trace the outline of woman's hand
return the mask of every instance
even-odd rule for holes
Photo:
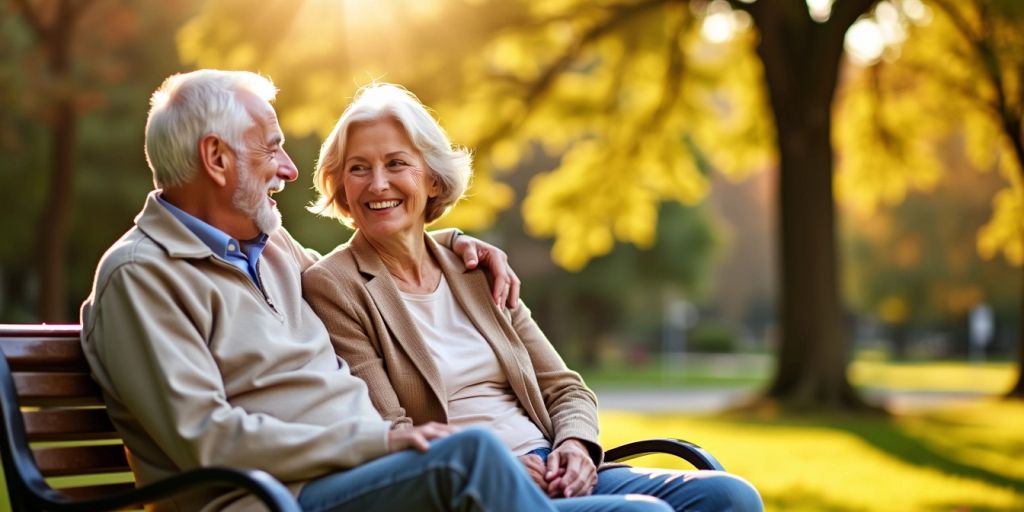
[[[424,452],[429,449],[429,443],[431,440],[444,438],[458,431],[458,428],[445,424],[434,422],[425,423],[427,424],[393,430],[388,431],[388,451],[391,453],[411,448]]]
[[[547,459],[547,470],[545,477],[547,484],[547,494],[552,497],[561,495],[567,497],[590,495],[597,481],[597,470],[586,448],[582,442],[576,439],[568,439],[561,444],[551,452]]]
[[[517,306],[520,288],[520,280],[509,265],[507,254],[497,247],[465,234],[457,234],[452,244],[452,250],[462,258],[467,269],[475,269],[478,265],[482,265],[488,269],[493,276],[492,295],[495,304],[500,307],[504,304],[511,309]]]
[[[526,454],[517,457],[526,469],[528,474],[541,490],[546,492],[548,487],[547,482],[544,477],[546,469],[543,461],[537,454]]]

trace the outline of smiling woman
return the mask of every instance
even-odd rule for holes
[[[328,328],[336,352],[351,365],[353,374],[365,380],[375,407],[397,432],[434,423],[491,430],[521,463],[539,489],[552,498],[563,497],[561,510],[620,510],[624,511],[709,510],[759,511],[763,508],[756,490],[742,479],[721,471],[680,472],[628,467],[601,468],[604,451],[597,440],[597,399],[578,374],[567,367],[521,302],[508,308],[494,303],[487,279],[480,271],[467,271],[454,254],[425,236],[424,226],[443,215],[463,194],[471,173],[471,157],[465,149],[453,147],[445,133],[414,95],[399,87],[387,84],[366,86],[345,111],[323,145],[314,181],[320,198],[311,210],[339,219],[357,229],[351,240],[303,272],[303,296]]]

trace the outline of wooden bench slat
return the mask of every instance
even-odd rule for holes
[[[61,493],[76,499],[92,499],[105,497],[126,492],[134,489],[135,485],[131,482],[125,482],[123,483],[104,484],[100,485],[64,488],[59,489]]]
[[[110,445],[38,448],[33,450],[33,454],[40,471],[45,477],[123,472],[130,471],[123,445]]]
[[[87,365],[78,337],[39,337],[37,338],[0,338],[0,350],[7,359],[13,371],[42,367],[87,370]]]
[[[22,406],[63,404],[65,405],[102,404],[101,391],[88,373],[54,372],[17,372],[12,375]]]
[[[0,324],[0,338],[6,338],[29,337],[35,338],[46,337],[69,337],[78,338],[81,331],[81,324],[43,324]]]
[[[30,411],[24,412],[26,434],[30,442],[43,441],[67,440],[104,439],[120,438],[107,414],[105,409],[97,408],[88,409],[65,409]]]

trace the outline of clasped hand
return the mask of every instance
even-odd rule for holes
[[[549,454],[546,465],[540,457],[534,454],[523,455],[518,457],[532,479],[548,496],[553,498],[561,496],[568,497],[590,495],[597,481],[597,471],[588,451],[581,441],[570,439],[565,441]]]

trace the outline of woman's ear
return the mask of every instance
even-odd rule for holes
[[[216,135],[212,134],[208,134],[199,140],[199,154],[202,171],[214,182],[221,187],[226,185],[228,181],[228,172],[234,163],[234,153],[226,143]]]
[[[346,215],[351,216],[351,210],[349,206],[346,194],[343,185],[339,185],[335,191],[335,194],[332,198],[332,203],[338,208]]]
[[[436,175],[432,175],[431,178],[427,196],[430,198],[435,198],[439,196],[441,192],[442,188],[440,183]]]

